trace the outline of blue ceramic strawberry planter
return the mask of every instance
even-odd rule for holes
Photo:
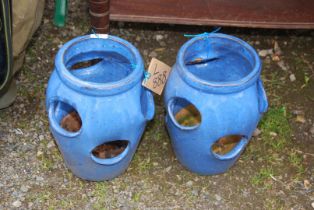
[[[137,49],[128,42],[115,36],[99,35],[86,35],[74,39],[66,43],[58,52],[55,61],[55,67],[48,84],[46,99],[46,105],[48,112],[51,131],[69,169],[76,175],[84,179],[97,181],[111,179],[123,173],[127,168],[136,150],[147,121],[153,118],[154,112],[154,104],[152,94],[141,86],[144,70],[143,61]],[[84,65],[89,61],[89,67]],[[66,127],[62,125],[68,121]]]
[[[268,104],[266,96],[260,76],[261,70],[261,62],[255,50],[245,42],[235,37],[216,33],[199,35],[190,40],[182,46],[177,56],[177,61],[173,68],[166,86],[165,91],[164,99],[167,112],[166,121],[167,126],[172,142],[173,148],[178,159],[186,168],[196,173],[204,175],[209,175],[222,173],[228,170],[237,160],[249,141],[263,113],[266,111]],[[230,150],[223,154],[216,150],[217,144],[221,144],[230,137],[235,137],[239,139]],[[184,124],[180,122],[180,116],[190,114],[192,117],[196,113],[196,120]]]

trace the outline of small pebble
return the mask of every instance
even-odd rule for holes
[[[23,135],[23,131],[21,129],[17,128],[18,129],[14,129],[15,134],[19,135]]]
[[[269,55],[273,54],[273,50],[271,49],[263,49],[265,50],[261,50],[258,52],[259,56],[263,57],[267,57],[265,56]]]
[[[272,60],[276,62],[279,62],[280,61],[280,57],[277,55],[272,55]]]
[[[157,53],[154,51],[152,51],[149,55],[149,57],[157,57]]]
[[[163,35],[157,34],[155,37],[157,41],[159,41],[163,39]]]
[[[191,192],[193,196],[198,196],[199,194],[198,190],[192,190],[192,192]]]
[[[43,135],[39,135],[39,139],[40,141],[44,140],[44,136]]]
[[[24,186],[24,184],[21,188],[21,191],[25,193],[26,192],[28,191],[28,186]]]
[[[278,134],[274,132],[269,132],[270,135],[274,137],[276,137]]]
[[[277,64],[282,70],[287,71],[288,69],[288,68],[283,61],[279,61],[278,63],[277,61]]]
[[[47,145],[48,150],[49,149],[55,147],[55,145],[53,141],[50,141]]]
[[[146,57],[148,55],[148,51],[146,50],[147,49],[143,50],[143,55]]]
[[[165,170],[168,174],[172,168],[172,166],[167,167]]]
[[[217,194],[215,194],[215,199],[218,201],[222,200],[221,196],[220,196]]]
[[[306,121],[303,115],[297,115],[296,120],[296,122],[303,123],[307,122]]]
[[[43,22],[45,24],[49,23],[49,19],[45,18]]]
[[[137,42],[140,42],[141,41],[141,37],[139,36],[137,36],[136,39]]]
[[[257,128],[256,128],[253,133],[253,136],[256,137],[260,135],[261,134],[261,130]]]
[[[310,188],[311,184],[309,180],[304,180],[304,183],[303,183],[306,190],[308,190]]]
[[[187,187],[191,187],[193,185],[193,181],[188,181],[186,184]]]
[[[314,210],[314,200],[311,204],[311,205]]]
[[[293,109],[292,114],[297,115],[303,115],[304,113],[304,111],[300,110],[294,110]]]
[[[21,207],[21,203],[22,205],[21,201],[17,200],[13,202],[12,205],[17,208]]]
[[[160,44],[160,46],[165,47],[168,45],[163,41],[161,41]]]
[[[282,53],[282,52],[277,41],[275,41],[274,46],[274,51],[276,55],[281,55]]]
[[[31,202],[28,203],[28,208],[31,208],[33,205],[33,203]]]
[[[294,74],[291,74],[289,77],[290,81],[293,82],[297,79],[296,78]]]
[[[38,157],[42,156],[43,154],[43,152],[39,150],[36,155]]]
[[[44,181],[44,178],[39,176],[36,176],[36,180],[37,182],[41,182]]]

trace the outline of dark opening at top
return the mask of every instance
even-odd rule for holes
[[[190,73],[202,80],[209,82],[230,82],[239,80],[243,78],[249,74],[254,68],[256,62],[254,57],[251,51],[242,44],[235,40],[218,37],[204,37],[194,42],[186,48],[186,50],[183,56],[183,61],[185,66]]]
[[[105,83],[116,82],[123,79],[129,75],[134,69],[136,65],[136,61],[135,57],[129,48],[121,43],[110,39],[85,39],[75,43],[69,47],[64,55],[64,61],[66,68],[70,71],[72,75],[80,79],[88,82],[99,83]]]

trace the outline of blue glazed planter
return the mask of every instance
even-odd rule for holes
[[[104,35],[100,38],[94,35],[78,37],[66,43],[58,52],[55,61],[55,68],[50,78],[46,94],[46,103],[51,131],[64,158],[66,164],[76,176],[88,180],[100,181],[112,179],[125,171],[134,155],[147,121],[153,118],[154,112],[153,94],[141,86],[144,70],[143,61],[137,49],[128,42],[117,37]],[[91,153],[98,145],[118,140],[122,140],[127,143],[125,150],[117,156],[110,158],[100,158]],[[82,124],[80,130],[73,132],[67,131],[60,126],[62,119],[74,110],[79,114]],[[101,61],[91,66],[72,70],[73,64],[97,58]]]
[[[234,164],[249,141],[260,119],[262,114],[267,110],[268,104],[266,96],[260,76],[261,68],[261,62],[255,50],[245,42],[235,37],[222,34],[215,33],[198,36],[190,40],[182,46],[177,56],[176,64],[174,65],[166,86],[164,98],[166,110],[167,110],[166,121],[167,128],[171,138],[173,148],[178,160],[187,168],[193,172],[203,175],[210,175],[222,173],[226,171]],[[201,120],[199,124],[191,126],[185,126],[180,124],[175,117],[177,113],[185,107],[192,105],[198,110]],[[229,135],[236,135],[241,136],[240,140],[232,150],[225,154],[219,154],[213,151],[212,147],[217,140]]]

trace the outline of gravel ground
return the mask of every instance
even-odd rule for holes
[[[225,174],[214,176],[200,176],[192,173],[183,168],[176,159],[172,150],[170,140],[164,125],[164,111],[161,97],[155,95],[156,111],[155,119],[149,123],[136,154],[127,171],[122,175],[112,181],[98,182],[88,182],[75,177],[65,166],[48,127],[48,121],[44,104],[47,81],[53,69],[55,55],[61,45],[72,38],[86,33],[89,29],[89,22],[86,1],[69,1],[69,13],[66,28],[57,28],[52,25],[53,1],[47,1],[43,22],[28,48],[24,65],[21,73],[17,75],[18,95],[16,102],[10,107],[0,111],[0,209],[117,209],[232,209],[314,209],[314,57],[314,31],[291,31],[223,28],[221,32],[237,36],[247,41],[258,50],[263,61],[263,71],[262,76],[269,99],[270,107],[252,140],[236,165]],[[177,52],[181,45],[188,40],[182,34],[194,34],[211,31],[211,27],[184,26],[128,23],[112,23],[111,33],[132,42],[140,51],[147,65],[151,57],[157,57],[170,65],[174,64]]]

